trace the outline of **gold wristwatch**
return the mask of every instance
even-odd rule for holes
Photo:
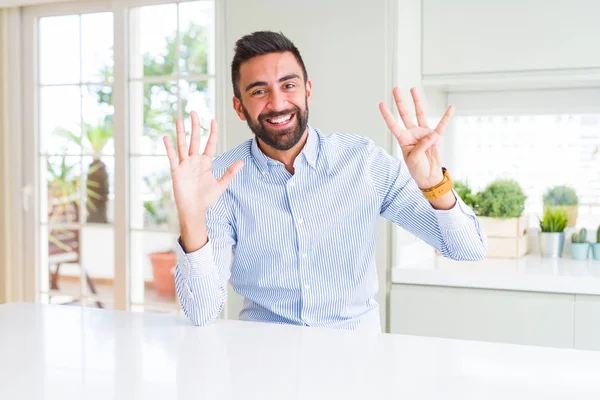
[[[441,182],[437,185],[433,187],[428,189],[422,190],[422,192],[427,199],[431,201],[437,199],[441,197],[453,189],[454,185],[447,169],[443,167],[442,169],[443,173],[443,178]]]

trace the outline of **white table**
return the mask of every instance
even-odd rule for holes
[[[109,311],[66,306],[45,306],[26,304],[0,305],[0,399],[191,399],[442,399],[446,400],[485,399],[600,399],[600,352],[544,348],[384,334],[371,334],[221,320],[205,328],[193,327],[182,317]]]

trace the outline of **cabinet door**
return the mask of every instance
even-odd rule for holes
[[[493,1],[467,0],[423,0],[422,33],[423,49],[422,66],[424,75],[535,71],[593,68],[600,68],[600,53],[599,49],[600,27],[598,20],[600,13],[600,3],[596,0],[515,0]]]
[[[569,348],[573,347],[574,295],[565,294],[555,294],[479,289],[393,284],[391,294],[390,317],[390,332],[394,333],[497,342]]]
[[[574,334],[575,336],[574,347],[578,349],[595,350],[600,350],[600,296],[580,295],[576,295],[575,308],[575,327]]]

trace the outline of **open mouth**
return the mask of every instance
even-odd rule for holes
[[[291,114],[282,115],[275,118],[266,118],[265,121],[271,126],[279,128],[284,128],[288,126],[292,123],[295,116],[295,113],[289,113]]]

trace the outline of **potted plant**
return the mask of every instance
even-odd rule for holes
[[[586,260],[588,257],[590,245],[586,240],[587,238],[587,232],[585,228],[582,228],[579,233],[572,233],[571,254],[572,258],[578,260]]]
[[[572,228],[576,226],[578,214],[578,198],[576,192],[572,187],[564,185],[560,185],[549,188],[545,193],[543,197],[543,201],[544,207],[563,207],[567,212],[568,220],[567,227]]]
[[[488,257],[507,258],[517,258],[526,254],[528,249],[526,233],[526,218],[523,214],[526,197],[518,183],[514,180],[496,180],[488,185],[484,190],[471,198],[475,205],[479,220],[488,237]]]
[[[596,243],[591,243],[590,248],[591,246],[592,252],[592,256],[594,260],[600,260],[600,226],[599,226],[596,233]]]
[[[540,226],[541,230],[540,237],[540,249],[542,257],[557,258],[562,256],[564,245],[564,231],[566,227],[568,218],[566,210],[561,207],[552,208],[547,206],[544,211],[543,219],[540,220]]]
[[[109,179],[106,165],[101,159],[102,153],[105,147],[113,137],[112,116],[106,116],[102,122],[95,126],[85,123],[83,125],[83,138],[64,128],[57,128],[54,132],[55,135],[66,138],[80,147],[89,146],[93,153],[93,158],[88,170],[86,183],[89,188],[93,188],[93,190],[87,192],[88,199],[86,203],[86,209],[87,213],[86,222],[95,223],[108,223],[107,208],[109,193]]]

